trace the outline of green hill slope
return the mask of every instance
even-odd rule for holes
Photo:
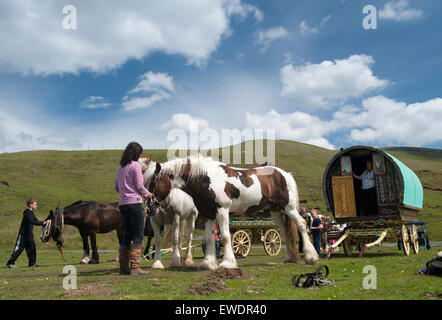
[[[26,200],[30,197],[37,198],[39,205],[36,215],[41,219],[46,217],[50,209],[54,209],[58,204],[65,206],[77,200],[93,200],[105,203],[118,201],[118,195],[113,189],[116,169],[122,150],[106,151],[34,151],[5,154],[0,154],[0,179],[8,182],[10,187],[0,186],[0,248],[4,250],[12,250]],[[329,160],[337,152],[305,144],[279,139],[276,143],[276,165],[293,174],[298,184],[302,205],[308,208],[317,207],[324,213],[325,207],[321,189],[322,175]],[[424,209],[419,220],[427,222],[431,240],[442,239],[442,226],[440,208],[442,201],[442,150],[407,148],[387,148],[385,150],[398,158],[417,173],[424,185]],[[81,249],[81,239],[75,228],[67,226],[65,236],[65,248]],[[99,249],[116,249],[117,245],[115,233],[97,236]],[[145,150],[144,155],[152,154],[155,161],[162,162],[166,160],[166,150]],[[38,239],[40,228],[34,228],[38,248],[53,248],[54,244],[44,245]]]

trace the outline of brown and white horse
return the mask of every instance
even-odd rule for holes
[[[308,264],[313,264],[318,260],[318,256],[309,238],[302,217],[298,214],[299,203],[297,185],[292,175],[279,168],[272,166],[264,166],[246,170],[235,170],[222,163],[209,158],[199,156],[172,160],[162,164],[147,159],[144,165],[145,172],[144,176],[146,180],[155,181],[150,183],[153,191],[154,197],[160,202],[167,198],[173,188],[181,189],[192,197],[199,214],[207,220],[205,227],[207,248],[207,253],[199,268],[212,270],[218,268],[215,252],[214,231],[214,223],[216,218],[220,227],[224,251],[223,260],[219,267],[226,268],[238,268],[232,249],[229,226],[229,213],[236,214],[250,214],[268,209],[279,228],[282,235],[286,241],[286,262],[296,262],[299,254],[295,244],[295,235],[299,229],[303,242],[304,261]]]
[[[149,219],[154,232],[155,244],[155,251],[154,262],[152,266],[153,269],[164,269],[161,259],[161,240],[160,225],[167,225],[167,230],[165,227],[165,233],[171,235],[171,240],[173,247],[173,251],[171,261],[169,267],[178,267],[182,266],[181,257],[181,242],[184,229],[184,221],[187,225],[187,247],[183,262],[185,266],[193,266],[192,247],[193,234],[195,227],[195,222],[198,216],[198,212],[192,198],[185,192],[176,188],[172,188],[169,193],[161,202],[154,206],[145,205],[150,215],[145,219]],[[152,178],[151,173],[146,171],[151,160],[151,156],[149,159],[143,158],[139,159],[143,171],[145,187],[151,192],[154,191],[156,178]]]

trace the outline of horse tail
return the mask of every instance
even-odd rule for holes
[[[295,222],[291,219],[288,216],[284,215],[284,223],[286,231],[286,247],[289,252],[290,252],[290,256],[296,261],[293,262],[296,262],[300,257],[299,251],[296,244],[296,237],[298,233],[298,229]]]

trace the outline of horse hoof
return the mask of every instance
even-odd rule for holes
[[[305,263],[309,265],[313,265],[319,260],[319,256],[317,255],[312,255],[314,256],[309,257],[311,256],[306,256],[304,259]]]
[[[222,261],[224,262],[220,263],[219,268],[230,269],[234,269],[238,268],[237,264],[235,263],[237,262],[227,261]]]
[[[97,260],[91,260],[87,263],[90,264],[99,264],[99,261]]]
[[[286,264],[291,263],[296,264],[297,262],[297,260],[291,259],[284,259],[284,263]]]
[[[184,266],[189,267],[193,267],[195,264],[193,260],[185,260],[184,262]]]
[[[219,266],[215,263],[210,263],[206,261],[204,261],[200,263],[198,267],[199,270],[216,270],[218,267]]]
[[[151,268],[154,269],[165,269],[165,268],[161,261],[157,260],[156,263],[155,261]]]

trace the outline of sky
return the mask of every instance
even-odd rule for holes
[[[66,150],[122,149],[131,141],[138,141],[144,148],[189,147],[215,147],[236,141],[222,138],[223,132],[252,132],[255,139],[263,129],[264,136],[298,141],[330,149],[359,145],[442,148],[442,21],[442,2],[432,0],[271,0],[212,0],[112,1],[0,0],[0,152],[48,149]]]

